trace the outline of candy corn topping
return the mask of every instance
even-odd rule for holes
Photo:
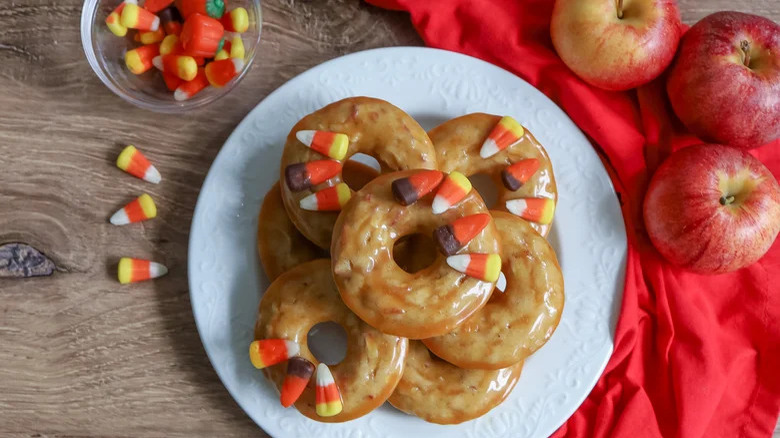
[[[459,250],[464,247],[487,226],[491,218],[489,214],[485,213],[480,213],[462,217],[447,225],[442,226],[434,230],[434,239],[442,253],[449,256],[454,254]]]
[[[316,375],[316,386],[315,393],[316,411],[317,415],[324,417],[334,416],[340,413],[343,408],[340,392],[330,371],[326,364],[321,363],[317,366]]]
[[[554,200],[547,198],[522,198],[506,201],[506,207],[508,211],[528,221],[535,222],[542,224],[549,224],[552,220],[554,215],[555,205]]]
[[[239,58],[243,59],[245,55],[245,49],[242,38],[239,36],[235,36],[232,40],[230,46],[229,52],[231,58]]]
[[[152,44],[161,42],[165,36],[165,31],[161,28],[159,28],[155,31],[141,32],[138,34],[139,38],[139,42],[142,44]]]
[[[159,44],[151,44],[149,45],[145,45],[126,52],[125,57],[125,62],[128,69],[135,74],[141,74],[149,70],[153,65],[153,58],[159,55]]]
[[[160,20],[155,14],[147,10],[141,8],[136,4],[126,2],[121,14],[121,25],[127,28],[135,29],[143,31],[155,31],[159,28]]]
[[[167,35],[162,41],[159,47],[159,55],[166,55],[173,54],[174,50],[179,42],[178,36],[174,35]],[[181,48],[180,44],[177,48]]]
[[[402,205],[407,206],[412,204],[432,191],[439,185],[443,178],[443,173],[437,170],[424,170],[407,177],[401,178],[393,181],[391,187],[394,198]]]
[[[178,87],[174,93],[174,99],[177,101],[184,101],[189,99],[204,89],[209,85],[204,68],[199,68],[195,79],[185,82]]]
[[[257,340],[252,342],[249,347],[249,354],[251,362],[258,370],[287,360],[299,353],[299,347],[296,342],[280,339],[266,339],[264,340]]]
[[[155,67],[163,72],[172,74],[180,78],[185,81],[193,80],[196,76],[198,71],[198,67],[195,58],[188,56],[168,54],[163,56],[158,56],[153,59],[153,63]]]
[[[169,73],[163,72],[162,74],[166,87],[170,91],[175,91],[181,84],[185,82],[177,76]]]
[[[247,10],[241,6],[223,14],[220,20],[226,31],[241,33],[245,32],[249,26],[249,19]]]
[[[168,273],[168,269],[164,265],[146,260],[127,258],[121,258],[118,267],[118,279],[121,284],[125,284],[138,282],[158,278]]]
[[[433,214],[440,214],[447,210],[459,202],[471,191],[472,187],[471,182],[464,175],[456,171],[454,171],[447,176],[439,187],[432,204]]]
[[[127,33],[127,28],[121,24],[121,14],[126,2],[123,2],[109,14],[105,21],[106,25],[113,34],[119,37],[124,37]]]
[[[502,150],[517,143],[524,134],[524,128],[516,120],[508,116],[504,116],[498,123],[485,140],[480,151],[480,157],[485,158],[491,157]]]
[[[306,387],[310,379],[314,372],[315,367],[308,359],[297,356],[289,359],[286,374],[281,389],[280,401],[283,407],[288,407],[295,403]]]
[[[156,204],[148,194],[143,194],[115,213],[110,219],[110,223],[114,225],[124,225],[138,222],[154,218],[157,214]]]
[[[244,62],[243,59],[235,58],[231,58],[215,61],[208,63],[205,70],[207,78],[210,84],[215,87],[222,87],[229,82],[240,73],[244,66]]]
[[[346,155],[349,143],[349,138],[344,134],[324,131],[304,130],[296,132],[296,137],[301,143],[322,154],[337,160],[343,160]]]
[[[540,164],[538,159],[531,158],[529,159],[522,160],[509,166],[502,170],[501,175],[504,186],[511,191],[516,191],[531,178],[538,169]]]
[[[351,191],[346,183],[341,183],[324,189],[310,195],[300,200],[299,204],[301,209],[313,211],[339,211],[348,202],[351,197]]]
[[[117,167],[130,174],[146,181],[156,184],[161,181],[161,177],[158,171],[147,159],[141,152],[137,150],[134,146],[130,145],[122,151],[117,159]]]
[[[301,191],[326,181],[335,176],[342,170],[342,164],[334,160],[319,160],[306,163],[291,164],[285,168],[285,180],[291,191]]]
[[[499,276],[495,286],[501,293],[505,292],[507,284],[507,281],[505,276],[503,272],[499,272]]]
[[[448,265],[454,269],[471,277],[488,282],[497,282],[501,268],[501,260],[499,254],[483,254],[473,253],[471,254],[464,254],[449,256],[446,260]]]

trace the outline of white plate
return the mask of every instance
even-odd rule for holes
[[[200,193],[192,225],[189,249],[189,277],[193,312],[207,355],[231,395],[256,423],[274,437],[360,438],[365,437],[540,437],[549,435],[573,413],[596,383],[612,351],[615,319],[623,285],[626,248],[624,225],[613,188],[602,163],[583,134],[553,102],[517,76],[475,58],[435,49],[402,47],[371,50],[338,58],[313,68],[286,83],[261,102],[233,132],[215,160]],[[434,425],[396,411],[387,404],[361,419],[341,424],[323,424],[307,419],[292,408],[281,408],[276,391],[249,362],[247,348],[251,340],[259,297],[269,284],[260,266],[255,246],[258,211],[265,193],[278,178],[280,154],[288,131],[301,117],[333,101],[360,94],[388,100],[408,112],[428,129],[450,118],[477,111],[513,116],[531,130],[551,155],[560,194],[551,241],[557,251],[565,279],[566,302],[560,325],[549,343],[527,361],[520,380],[509,399],[484,417],[455,426]]]

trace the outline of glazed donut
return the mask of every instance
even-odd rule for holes
[[[324,250],[330,247],[332,231],[338,212],[350,195],[346,186],[340,185],[342,175],[328,158],[339,161],[345,160],[357,153],[363,153],[376,158],[383,172],[410,169],[436,169],[436,154],[426,133],[414,119],[400,109],[385,101],[366,97],[353,97],[333,103],[305,117],[294,126],[287,138],[281,161],[281,173],[286,181],[282,186],[282,197],[289,217],[301,233]],[[318,167],[317,173],[321,177],[329,177],[324,181],[306,179],[312,173],[305,169],[305,165]]]
[[[456,424],[479,417],[504,401],[515,386],[520,376],[523,364],[519,362],[509,367],[497,370],[483,370],[459,368],[436,357],[420,341],[410,341],[404,373],[398,385],[388,401],[395,407],[404,412],[415,415],[426,421],[441,424]]]
[[[297,266],[278,277],[270,286],[261,299],[258,318],[255,328],[255,339],[282,339],[296,342],[299,347],[299,355],[315,364],[319,363],[308,348],[306,336],[312,327],[321,322],[333,321],[341,325],[347,333],[347,352],[345,358],[339,363],[330,367],[334,379],[340,391],[344,409],[335,416],[321,417],[316,414],[315,394],[313,378],[295,403],[295,407],[304,415],[314,420],[325,422],[344,422],[364,415],[384,403],[396,386],[401,377],[408,348],[407,339],[381,333],[362,321],[343,304],[332,280],[330,259],[318,259]],[[286,362],[262,369],[280,392],[285,378]]]
[[[564,286],[563,277],[554,251],[548,242],[542,237],[526,222],[509,213],[498,211],[491,211],[502,244],[501,255],[506,282],[504,293],[496,290],[485,306],[448,334],[423,340],[424,344],[436,355],[461,368],[500,369],[519,362],[537,350],[549,339],[559,322],[564,304]]]
[[[257,247],[263,269],[271,282],[280,275],[295,266],[304,262],[320,258],[328,257],[327,252],[312,243],[301,234],[289,219],[283,205],[280,186],[278,181],[265,196],[260,212],[258,224]],[[344,181],[353,189],[358,190],[379,174],[376,170],[366,165],[353,161],[344,162],[343,173]]]
[[[458,171],[468,176],[479,174],[488,174],[497,186],[498,202],[494,208],[513,213],[527,219],[536,230],[545,236],[549,233],[554,207],[557,200],[557,190],[551,162],[545,150],[530,132],[511,118],[481,113],[475,113],[451,119],[428,132],[435,146],[439,170],[446,172]]]
[[[344,208],[335,225],[331,250],[334,279],[344,303],[364,321],[383,332],[413,339],[421,339],[448,333],[487,302],[495,283],[474,278],[453,269],[444,258],[438,254],[430,266],[415,273],[407,273],[393,259],[394,244],[402,237],[418,233],[430,236],[435,229],[461,217],[482,213],[489,218],[485,204],[476,190],[471,190],[453,207],[438,215],[433,213],[431,198],[436,199],[432,192],[406,207],[394,199],[393,185],[417,175],[438,174],[441,180],[441,171],[412,170],[380,175],[356,193]],[[463,253],[498,254],[500,249],[494,224],[490,220],[479,233],[464,246]],[[439,191],[450,181],[451,175],[441,185]]]

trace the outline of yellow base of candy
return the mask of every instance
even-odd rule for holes
[[[343,405],[340,400],[327,403],[320,403],[316,404],[316,414],[322,417],[327,417],[334,416],[342,412],[343,408]]]
[[[266,367],[266,365],[263,361],[261,357],[257,341],[253,341],[249,347],[249,354],[251,362],[256,369],[262,369]]]

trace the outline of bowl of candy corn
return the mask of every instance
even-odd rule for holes
[[[229,93],[243,78],[251,66],[261,34],[262,20],[260,0],[222,0],[85,0],[81,20],[81,38],[87,59],[95,73],[108,88],[123,99],[139,107],[157,112],[178,113],[201,107]]]

